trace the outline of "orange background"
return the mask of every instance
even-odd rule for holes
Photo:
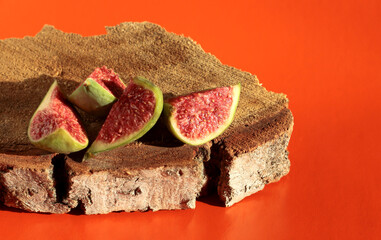
[[[229,208],[223,208],[204,202],[198,201],[196,210],[123,213],[90,216],[34,214],[0,208],[0,239],[7,239],[124,239],[280,239],[381,239],[380,149],[381,96],[381,1],[330,0],[318,1],[245,1],[241,0],[227,1],[160,1],[138,0],[132,2],[108,0],[104,2],[96,0],[88,1],[68,0],[57,3],[51,0],[18,1],[0,0],[0,39],[36,34],[44,24],[50,24],[66,32],[74,32],[84,35],[105,34],[104,26],[110,26],[126,21],[149,21],[160,24],[169,31],[191,37],[202,45],[205,50],[217,56],[222,62],[257,75],[266,88],[273,91],[287,93],[295,119],[295,126],[289,147],[291,164],[291,172],[279,182],[269,185],[262,191]]]

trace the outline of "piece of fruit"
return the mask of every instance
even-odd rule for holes
[[[70,101],[83,110],[94,115],[101,116],[105,116],[108,112],[113,104],[122,94],[126,86],[121,80],[118,75],[112,69],[108,69],[104,66],[100,68],[96,68],[92,74],[68,97],[69,101]]]
[[[77,115],[74,110],[69,104],[70,104],[65,98],[58,86],[56,80],[52,85],[32,117],[28,129],[28,137],[33,144],[38,147],[52,152],[63,153],[69,153],[81,150],[87,147],[88,141],[85,131],[79,120]]]
[[[110,150],[117,147],[125,145],[136,140],[145,134],[148,130],[152,128],[157,121],[163,109],[163,96],[161,90],[152,83],[142,77],[135,77],[128,85],[119,99],[112,107],[96,139],[86,153],[85,158],[86,159],[99,152]]]
[[[238,104],[240,93],[240,84],[228,87],[224,87],[192,93],[191,94],[177,97],[167,100],[164,104],[164,114],[167,125],[170,131],[180,140],[185,143],[192,145],[201,145],[215,138],[225,131],[232,121]]]

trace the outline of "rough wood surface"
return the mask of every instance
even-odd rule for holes
[[[92,158],[80,163],[69,158],[66,162],[69,186],[66,201],[72,209],[79,206],[88,214],[108,213],[114,211],[145,211],[150,209],[154,211],[165,209],[169,210],[195,208],[196,200],[206,181],[204,170],[203,161],[207,160],[208,156],[202,148],[188,146],[186,145],[168,148],[157,146],[138,144],[131,144],[124,147],[118,148],[108,152],[101,153]]]
[[[59,203],[56,192],[56,183],[53,177],[53,165],[50,163],[56,154],[47,154],[36,157],[36,155],[27,155],[5,154],[0,153],[0,199],[6,206],[18,208],[33,212],[67,213],[70,209],[66,204]]]
[[[204,89],[241,83],[242,87],[240,102],[232,126],[220,137],[213,142],[217,146],[228,146],[227,151],[233,156],[255,151],[260,145],[279,137],[277,127],[285,128],[274,124],[274,131],[264,136],[256,126],[273,118],[280,112],[287,109],[288,101],[285,95],[271,92],[262,87],[254,75],[223,64],[214,56],[204,52],[200,45],[188,38],[167,32],[159,26],[148,22],[143,23],[123,23],[117,26],[106,28],[107,34],[98,36],[84,37],[77,34],[64,33],[51,26],[45,26],[35,37],[26,37],[22,39],[8,39],[0,41],[0,152],[6,156],[14,153],[27,155],[35,149],[28,141],[26,131],[30,118],[42,99],[53,80],[57,80],[64,92],[69,93],[97,67],[104,65],[114,69],[125,82],[137,75],[146,77],[161,88],[165,97],[183,94]],[[90,138],[97,133],[93,130],[99,128],[100,122],[88,116],[83,115]],[[35,154],[31,157],[37,159],[44,159],[41,155]],[[160,136],[163,143],[167,140]]]
[[[273,117],[267,119],[254,127],[258,130],[252,132],[260,132],[265,142],[245,143],[258,146],[254,149],[247,150],[236,155],[237,150],[230,145],[241,138],[239,133],[235,134],[227,138],[219,147],[219,153],[220,175],[217,188],[219,196],[226,206],[230,206],[238,202],[244,198],[258,191],[263,189],[266,184],[278,181],[282,177],[288,173],[290,168],[290,162],[288,158],[288,153],[287,148],[293,128],[293,119],[290,111],[285,109]],[[256,141],[254,136],[250,140]],[[244,134],[248,134],[247,130]]]

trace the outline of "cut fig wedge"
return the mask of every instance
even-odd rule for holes
[[[69,153],[79,151],[87,147],[88,141],[85,131],[74,109],[70,105],[70,103],[66,100],[59,87],[56,80],[52,85],[32,117],[28,129],[28,136],[31,142],[37,147],[48,151],[60,153]]]
[[[91,114],[98,116],[106,116],[111,108],[113,103],[121,96],[126,86],[116,73],[111,69],[109,69],[105,66],[100,68],[96,68],[92,74],[68,97],[69,101],[70,101],[83,110]]]
[[[239,84],[229,87],[222,87],[189,94],[169,99],[164,104],[164,115],[168,127],[175,137],[187,144],[196,146],[201,145],[215,138],[221,134],[226,130],[233,120],[234,116],[239,100],[241,85]]]
[[[163,96],[161,90],[156,86],[143,77],[135,77],[127,86],[119,100],[113,105],[96,139],[88,150],[84,157],[86,159],[99,152],[101,152],[125,145],[134,141],[141,137],[154,126],[161,114],[163,107]]]

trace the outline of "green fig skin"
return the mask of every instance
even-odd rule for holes
[[[60,128],[58,129],[47,136],[38,141],[34,141],[29,138],[34,145],[39,148],[42,149],[52,152],[57,153],[62,153],[67,154],[85,149],[86,148],[88,144],[88,139],[85,143],[81,143],[79,142],[74,140],[73,137],[65,130]]]
[[[90,158],[96,154],[102,152],[114,149],[125,145],[135,141],[141,137],[145,134],[155,125],[159,118],[162,112],[163,108],[163,95],[161,90],[155,85],[143,77],[138,76],[133,79],[133,82],[138,85],[153,92],[156,102],[154,112],[150,120],[139,130],[112,143],[104,143],[100,141],[95,140],[86,153],[83,160]]]
[[[102,87],[101,85],[91,78],[87,78],[85,82],[78,87],[68,98],[70,102],[71,102],[86,112],[96,116],[102,117],[107,115],[113,104],[117,99],[112,93]]]
[[[163,113],[164,117],[164,121],[168,128],[171,133],[178,139],[184,143],[190,145],[194,146],[198,146],[206,143],[212,140],[220,135],[229,127],[233,120],[238,105],[240,94],[241,88],[241,84],[239,83],[233,86],[233,102],[231,107],[229,116],[223,125],[214,132],[201,139],[190,139],[182,135],[178,127],[177,126],[177,122],[173,114],[176,110],[174,106],[167,102],[164,103],[164,108]]]
[[[73,138],[68,131],[62,128],[59,128],[44,137],[37,140],[33,139],[31,135],[31,130],[32,122],[37,113],[42,110],[49,107],[49,103],[53,90],[58,87],[56,80],[52,85],[35,112],[32,117],[28,129],[28,137],[31,143],[37,147],[51,152],[69,154],[67,153],[76,152],[85,149],[88,145],[88,141],[87,136],[84,143],[82,143]]]

